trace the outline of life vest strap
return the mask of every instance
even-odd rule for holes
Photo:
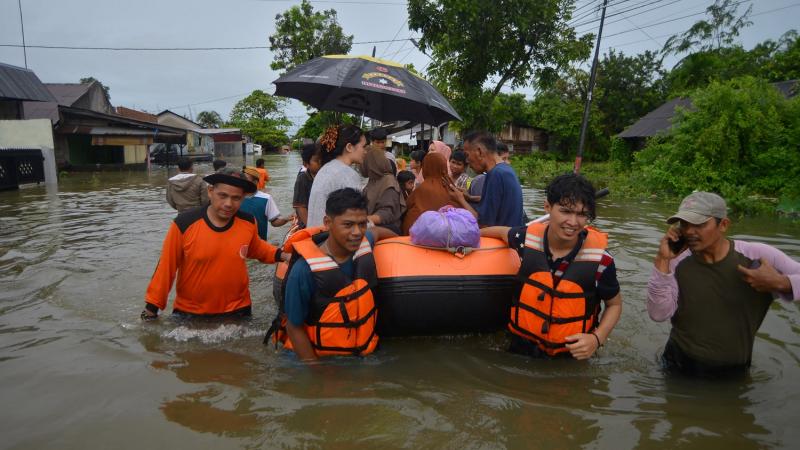
[[[311,343],[313,348],[318,351],[323,351],[342,352],[351,353],[355,355],[359,355],[370,346],[375,335],[374,326],[369,337],[364,344],[359,346],[353,347],[344,347],[324,346],[316,344],[313,342]],[[320,339],[320,330],[321,329],[317,328],[317,331],[318,343]]]
[[[343,315],[343,322],[322,322],[318,321],[312,322],[307,323],[308,325],[317,327],[318,329],[322,327],[331,328],[357,328],[367,322],[370,318],[376,314],[377,309],[374,305],[373,308],[366,314],[357,320],[353,321]]]
[[[532,313],[536,315],[546,321],[552,324],[565,324],[575,322],[582,321],[590,319],[594,316],[594,310],[586,314],[581,316],[569,317],[553,317],[526,304],[521,303],[516,307],[523,309]]]
[[[582,299],[586,297],[586,293],[572,293],[562,292],[557,290],[542,283],[532,279],[530,277],[525,280],[526,283],[535,287],[549,294],[554,297],[565,299]]]
[[[564,348],[566,345],[566,343],[558,343],[546,340],[538,336],[523,328],[518,326],[516,322],[510,322],[509,325],[516,331],[523,335],[531,338],[535,342],[539,345],[545,347],[553,349]]]

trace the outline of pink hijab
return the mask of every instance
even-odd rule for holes
[[[450,171],[449,162],[451,156],[452,150],[448,145],[441,141],[435,140],[431,142],[429,149],[429,153],[438,153],[443,155],[448,163],[447,166],[448,175],[452,175]]]

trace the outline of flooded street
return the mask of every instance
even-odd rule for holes
[[[774,302],[756,340],[750,378],[735,382],[665,379],[655,360],[666,339],[670,325],[651,322],[645,309],[645,288],[657,242],[676,203],[628,201],[610,196],[599,202],[597,227],[609,233],[624,297],[623,317],[600,355],[588,362],[532,360],[505,352],[506,334],[384,340],[378,353],[363,359],[334,359],[310,366],[262,344],[262,337],[275,313],[271,290],[272,267],[250,262],[253,319],[246,323],[189,326],[171,321],[166,313],[155,323],[140,322],[144,291],[159,257],[162,240],[175,213],[165,202],[166,169],[152,171],[64,175],[56,193],[41,186],[0,193],[0,378],[0,448],[77,449],[338,447],[343,448],[674,448],[678,446],[709,449],[793,448],[800,439],[796,418],[800,413],[800,312],[797,304]],[[800,223],[769,217],[735,220],[731,237],[764,241],[800,260]],[[268,187],[284,215],[290,213],[292,189],[300,160],[298,155],[266,157],[271,179]],[[542,213],[542,191],[525,189],[525,203],[529,216]],[[270,227],[270,241],[277,243],[286,231]],[[202,164],[195,171],[206,174],[212,168]]]

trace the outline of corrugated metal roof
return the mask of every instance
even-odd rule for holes
[[[59,121],[58,105],[70,107],[88,92],[92,83],[80,84],[82,83],[47,83],[45,86],[54,98],[48,102],[27,102],[23,103],[24,117],[27,119],[50,119],[54,125]]]
[[[674,117],[676,108],[681,107],[687,109],[693,109],[690,98],[677,98],[669,101],[646,115],[619,134],[618,137],[625,138],[651,137],[662,131],[668,130],[672,125],[672,118]]]
[[[55,100],[50,92],[39,79],[32,70],[27,69],[0,63],[0,99],[20,100],[49,102]]]
[[[780,82],[771,83],[785,98],[790,99],[796,96],[800,87],[800,80],[789,80]]]

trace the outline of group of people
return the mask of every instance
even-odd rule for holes
[[[402,162],[385,151],[385,133],[373,133],[369,147],[365,133],[357,127],[350,125],[329,128],[317,143],[305,146],[302,152],[304,170],[297,176],[293,206],[302,229],[286,253],[260,238],[257,218],[240,208],[248,195],[257,192],[255,171],[222,170],[206,177],[208,204],[179,213],[168,231],[161,257],[146,294],[142,319],[154,318],[164,307],[177,272],[177,292],[173,313],[188,316],[250,315],[250,303],[245,257],[268,263],[290,261],[282,309],[282,324],[275,337],[305,361],[327,355],[365,355],[375,350],[378,340],[374,326],[379,311],[373,295],[378,280],[372,250],[375,241],[405,233],[420,214],[449,205],[465,209],[476,217],[482,236],[500,239],[519,254],[521,265],[519,271],[520,289],[509,310],[510,351],[541,358],[569,357],[587,360],[605,343],[621,316],[622,301],[615,263],[608,249],[608,235],[589,225],[596,215],[595,188],[584,177],[574,174],[559,175],[547,186],[544,207],[549,216],[548,222],[526,224],[519,181],[503,154],[503,146],[488,132],[467,133],[462,147],[453,152],[446,144],[434,141],[427,152],[412,152],[410,171],[402,170]],[[773,299],[800,300],[800,264],[769,245],[727,239],[726,233],[730,224],[724,199],[713,193],[697,192],[684,199],[661,240],[648,285],[647,310],[654,321],[672,320],[672,328],[661,359],[665,369],[698,375],[744,374],[750,365],[755,335]],[[471,180],[464,171],[468,165],[478,176]],[[368,180],[362,189],[362,179],[354,164]]]

